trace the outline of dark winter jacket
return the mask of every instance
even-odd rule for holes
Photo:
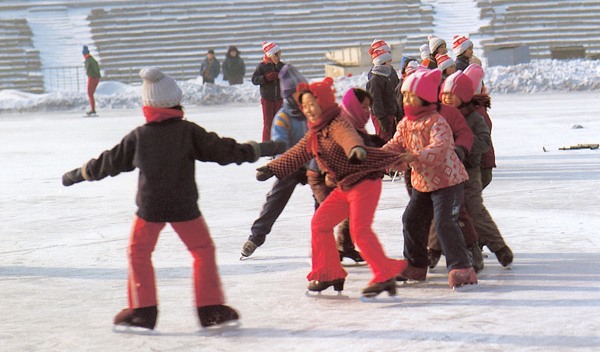
[[[285,64],[281,60],[278,64],[268,61],[263,61],[258,64],[252,77],[252,84],[260,86],[260,94],[263,99],[270,101],[277,101],[282,99],[281,94],[280,83],[279,79],[271,81],[267,81],[265,75],[268,72],[279,72]]]
[[[469,65],[469,58],[468,58],[463,55],[459,55],[458,57],[457,55],[455,62],[457,71],[459,70],[464,71]]]
[[[246,72],[246,67],[243,59],[239,56],[240,54],[235,47],[232,48],[230,47],[222,64],[223,79],[230,82],[232,84],[242,83]],[[237,52],[237,56],[231,56],[229,52],[233,50]]]
[[[492,121],[487,111],[487,110],[491,105],[491,100],[489,95],[485,94],[477,94],[473,97],[472,102],[475,106],[475,110],[480,113],[483,117],[490,131],[490,136],[492,131]],[[481,164],[480,164],[482,168],[494,168],[497,166],[495,162],[495,153],[493,144],[493,140],[492,140],[489,151],[483,153],[481,157]]]
[[[91,78],[101,78],[100,69],[98,62],[90,55],[88,53],[85,58],[85,63],[86,75]]]
[[[220,74],[221,68],[219,60],[215,58],[211,61],[206,57],[201,64],[200,68],[200,72],[205,81],[210,82],[214,82],[214,79]]]
[[[491,137],[490,132],[483,118],[478,112],[474,110],[474,106],[472,104],[468,104],[460,109],[475,137],[472,147],[465,159],[463,163],[467,169],[475,168],[479,168],[482,154],[488,151],[491,145]]]
[[[137,128],[124,137],[120,143],[110,150],[105,151],[96,159],[89,160],[82,169],[83,177],[89,181],[102,179],[108,176],[113,176],[139,168],[138,187],[136,202],[138,207],[137,216],[150,222],[174,222],[189,221],[201,215],[198,205],[198,192],[195,180],[195,160],[216,162],[222,165],[233,163],[253,162],[257,159],[254,149],[250,144],[238,144],[234,139],[221,137],[191,122],[176,117],[160,122],[151,122]]]
[[[395,89],[399,83],[399,79],[396,71],[392,66],[384,65],[376,65],[371,70],[372,75],[366,85],[367,90],[373,98],[372,110],[373,114],[377,117],[380,122],[386,123],[385,119],[390,116],[393,116],[397,122],[402,117],[400,111],[396,97]],[[389,126],[393,129],[393,126]]]

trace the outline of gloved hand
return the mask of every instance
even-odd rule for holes
[[[355,146],[357,147],[352,148],[348,157],[350,163],[353,164],[359,164],[367,157],[367,153],[365,149],[364,148],[360,146]]]
[[[271,72],[267,72],[264,76],[267,81],[274,81],[278,79],[279,77],[278,78],[279,73],[275,71],[269,71]]]
[[[259,181],[265,181],[274,176],[274,174],[267,166],[263,166],[258,168],[257,169],[256,179]]]
[[[464,147],[460,146],[456,146],[455,148],[455,152],[458,157],[460,161],[464,161],[465,158],[467,153]]]
[[[284,153],[285,152],[287,148],[287,144],[283,142],[277,141],[268,141],[270,142],[265,142],[259,143],[260,152],[260,156],[273,156]]]
[[[77,168],[65,173],[62,177],[62,184],[67,187],[80,182],[85,181],[81,171],[81,168]]]

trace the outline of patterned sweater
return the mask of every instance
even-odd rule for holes
[[[410,162],[412,187],[420,192],[431,192],[462,183],[468,179],[468,175],[463,164],[459,159],[454,151],[454,144],[452,131],[448,123],[436,110],[417,120],[402,119],[398,125],[394,137],[382,148],[389,151],[402,152],[407,151],[416,156],[415,161]]]
[[[361,180],[369,178],[381,178],[383,170],[387,169],[389,166],[400,162],[400,157],[398,153],[384,151],[378,148],[366,147],[363,140],[349,122],[338,114],[340,108],[336,107],[338,115],[325,127],[317,133],[318,153],[315,155],[307,149],[308,135],[301,139],[295,146],[267,165],[272,172],[280,179],[294,172],[315,156],[320,171],[328,174],[329,180],[345,191],[350,189]],[[364,147],[367,152],[367,158],[360,163],[354,164],[349,161],[348,156],[352,148],[358,146]]]

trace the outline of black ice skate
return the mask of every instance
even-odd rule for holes
[[[442,254],[441,250],[438,250],[429,248],[427,249],[428,257],[428,265],[430,269],[432,269],[436,267],[440,259]]]
[[[344,250],[338,250],[338,251],[340,258],[340,262],[343,262],[344,258],[347,258],[353,261],[355,265],[362,265],[366,264],[365,260],[364,260],[359,252],[354,249],[348,249]]]
[[[333,286],[334,290],[339,292],[343,290],[345,281],[344,277],[340,279],[336,279],[331,281],[326,281],[312,280],[309,282],[308,289],[310,291],[316,292],[320,292],[332,286]]]
[[[248,257],[251,256],[258,247],[259,246],[250,240],[249,240],[247,241],[246,241],[242,248],[240,260],[244,260],[243,259]]]
[[[158,311],[156,306],[149,306],[151,307],[136,308],[134,309],[130,308],[126,308],[119,312],[114,318],[114,324],[118,325],[135,327],[139,327],[152,330],[154,329],[156,323]]]
[[[198,307],[197,310],[201,325],[206,328],[207,327],[225,325],[237,325],[239,318],[239,314],[232,308],[228,306],[224,305],[212,305],[208,306]]]

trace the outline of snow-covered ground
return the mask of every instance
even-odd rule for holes
[[[0,206],[1,212],[0,311],[5,312],[0,320],[1,350],[12,351],[397,351],[441,350],[446,351],[596,351],[600,345],[600,219],[597,205],[600,200],[600,151],[588,149],[561,151],[557,148],[583,143],[599,143],[598,91],[493,95],[491,115],[494,121],[493,135],[498,163],[492,184],[484,191],[485,203],[515,254],[513,270],[503,269],[489,252],[476,290],[458,293],[449,289],[443,262],[429,274],[427,283],[399,289],[396,300],[385,303],[362,303],[357,298],[371,276],[368,267],[349,267],[344,300],[305,298],[309,261],[310,219],[314,208],[309,187],[299,187],[265,243],[250,260],[239,261],[239,253],[272,183],[255,181],[255,168],[267,162],[265,158],[254,164],[226,166],[197,163],[200,205],[217,246],[219,266],[229,304],[240,310],[242,326],[233,331],[213,332],[200,329],[193,305],[189,254],[170,227],[164,229],[153,257],[157,272],[160,312],[156,332],[145,334],[113,332],[112,317],[126,305],[126,245],[135,207],[136,172],[67,188],[61,186],[61,175],[116,144],[129,131],[143,122],[140,108],[110,109],[104,104],[99,118],[81,118],[84,103],[74,98],[76,109],[55,111],[59,106],[38,106],[43,111],[0,114]],[[243,141],[260,138],[261,116],[259,103],[210,106],[187,105],[186,117],[208,129]],[[402,257],[401,215],[408,199],[403,183],[386,179],[374,226],[389,256]]]

